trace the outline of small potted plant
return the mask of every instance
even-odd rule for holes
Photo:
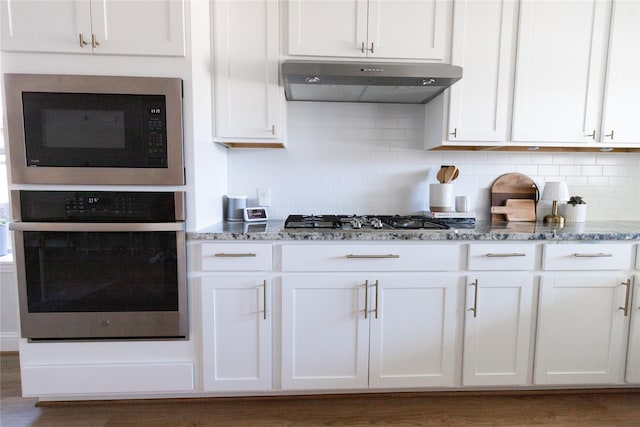
[[[581,223],[586,222],[586,213],[587,207],[586,203],[582,197],[577,195],[575,196],[571,196],[565,207],[564,217],[566,222]]]

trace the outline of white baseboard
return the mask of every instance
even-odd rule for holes
[[[18,344],[20,336],[18,332],[5,332],[0,334],[0,352],[18,351]]]

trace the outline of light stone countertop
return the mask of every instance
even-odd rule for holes
[[[316,230],[306,229],[284,230],[284,220],[271,220],[266,223],[223,222],[198,231],[187,232],[187,240],[246,241],[268,240],[273,241],[307,240],[318,241],[395,241],[399,240],[412,241],[501,241],[519,240],[536,241],[540,240],[555,241],[640,241],[640,221],[591,221],[584,223],[570,223],[561,228],[550,227],[540,222],[500,222],[478,221],[474,228],[462,228],[446,230],[359,231],[351,230]]]

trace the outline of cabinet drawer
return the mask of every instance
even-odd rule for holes
[[[516,244],[473,244],[469,245],[468,258],[468,270],[530,270],[535,268],[535,250],[536,246],[533,244]]]
[[[201,270],[206,271],[218,271],[239,270],[243,271],[268,270],[272,270],[272,244],[265,244],[203,243],[201,246]]]
[[[428,271],[459,270],[460,245],[453,244],[437,245],[365,245],[330,245],[282,245],[282,271]]]
[[[543,260],[543,270],[610,270],[629,269],[632,264],[632,245],[628,244],[559,244],[555,245],[551,244],[544,245]]]

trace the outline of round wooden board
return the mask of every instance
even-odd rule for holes
[[[518,173],[508,173],[500,176],[495,180],[491,188],[491,198],[490,202],[492,207],[505,206],[507,199],[532,199],[536,204],[539,198],[539,191],[537,186],[533,180],[524,174]],[[504,221],[506,219],[504,214],[491,214],[491,221]]]

